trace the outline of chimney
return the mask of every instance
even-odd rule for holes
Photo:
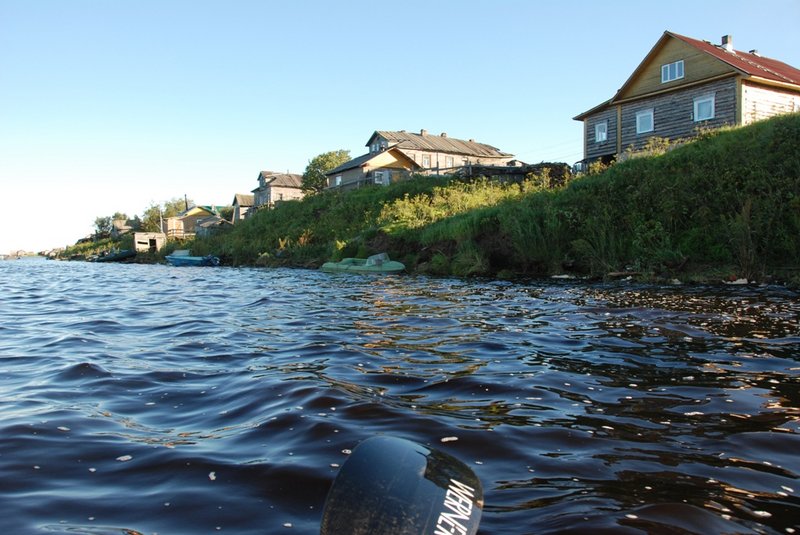
[[[427,130],[423,129],[420,130],[420,135],[423,136],[427,136],[428,133]]]
[[[441,137],[446,138],[447,138],[447,133],[443,132],[441,133]]]
[[[733,52],[734,51],[733,46],[733,37],[730,35],[726,35],[722,36],[721,44],[724,49],[729,52]]]

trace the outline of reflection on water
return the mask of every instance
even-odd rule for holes
[[[481,533],[723,533],[791,533],[800,529],[800,439],[800,307],[796,294],[779,288],[703,288],[468,281],[414,277],[364,277],[297,270],[213,269],[23,261],[0,263],[0,474],[0,532],[123,533],[256,533],[317,533],[326,492],[348,452],[362,439],[383,433],[440,448],[469,464],[484,484],[485,504]]]

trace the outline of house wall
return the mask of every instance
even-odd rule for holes
[[[272,186],[270,189],[271,200],[272,204],[282,201],[302,199],[304,195],[303,191],[297,188],[278,186]]]
[[[242,206],[238,204],[234,204],[233,208],[232,223],[236,224],[235,223],[244,219],[250,208],[249,206]]]
[[[399,160],[391,150],[382,153],[371,159],[361,166],[351,169],[346,170],[341,173],[328,177],[328,187],[336,187],[335,176],[342,176],[341,189],[350,189],[364,185],[373,183],[373,176],[375,171],[382,171],[386,172],[391,183],[392,182],[408,178],[411,172],[411,163],[404,160],[401,154]]]
[[[617,138],[618,134],[617,113],[617,106],[601,111],[584,119],[584,135],[585,145],[584,158],[588,160],[594,160],[609,155],[613,155],[617,153]],[[607,140],[604,142],[596,142],[595,137],[595,126],[603,122],[607,122]]]
[[[659,51],[644,65],[640,69],[635,79],[623,94],[617,96],[618,99],[626,99],[646,95],[658,91],[674,89],[681,86],[695,83],[725,74],[731,74],[735,72],[731,67],[718,59],[697,49],[682,41],[675,39],[669,39]],[[684,78],[665,83],[661,83],[661,66],[672,63],[680,60],[684,60]]]
[[[629,148],[636,150],[641,150],[650,138],[657,137],[675,140],[693,137],[699,128],[718,128],[722,126],[736,124],[736,79],[732,77],[705,84],[697,85],[681,90],[621,104],[620,148],[624,151]],[[695,98],[711,94],[715,95],[715,113],[713,119],[699,122],[695,122],[693,118]],[[636,134],[636,112],[649,108],[654,109],[654,131],[642,134]]]
[[[414,149],[406,149],[404,148],[400,150],[419,165],[423,167],[424,156],[430,156],[430,166],[424,168],[421,172],[428,172],[451,167],[447,163],[447,157],[453,157],[453,167],[461,167],[469,164],[480,165],[506,165],[516,157],[512,156],[499,158],[492,158],[450,153],[426,151]]]
[[[745,125],[760,120],[787,113],[800,112],[800,93],[767,86],[763,86],[743,81],[742,86],[742,95],[741,122]]]
[[[166,242],[166,235],[163,233],[150,233],[136,232],[134,235],[134,247],[137,252],[151,252],[161,250]]]

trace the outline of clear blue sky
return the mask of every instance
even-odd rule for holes
[[[0,196],[1,200],[0,253],[15,249],[39,250],[69,244],[91,232],[95,218],[119,211],[139,215],[151,204],[186,195],[200,204],[230,204],[235,193],[250,193],[261,169],[302,173],[309,159],[328,150],[345,149],[358,156],[374,130],[426,130],[488,143],[527,161],[576,161],[582,157],[582,128],[572,117],[612,96],[666,30],[717,43],[723,34],[732,34],[737,50],[758,49],[762,54],[800,67],[800,0],[671,0],[667,2],[488,0],[339,1],[0,0]]]

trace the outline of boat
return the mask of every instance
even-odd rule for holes
[[[191,256],[189,250],[175,250],[171,254],[166,256],[165,259],[170,265],[178,267],[187,266],[218,266],[220,262],[218,257],[212,255],[200,256]]]
[[[95,262],[113,262],[122,261],[136,256],[136,251],[128,249],[122,250],[117,250],[109,252],[104,252],[97,256],[92,260]]]
[[[346,258],[337,262],[327,262],[322,265],[320,269],[326,272],[378,273],[388,274],[393,273],[398,273],[404,270],[405,266],[400,262],[390,260],[386,253],[380,253],[369,257],[365,259],[355,258]]]

